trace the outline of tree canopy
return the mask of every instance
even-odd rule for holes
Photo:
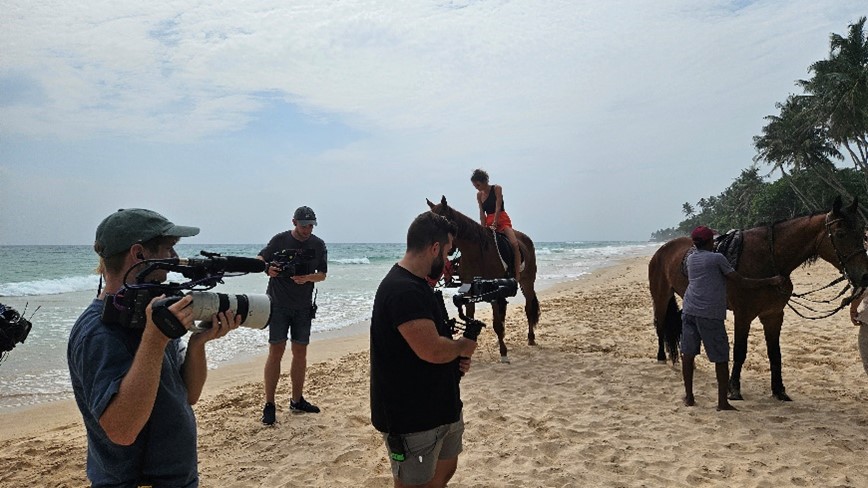
[[[805,93],[788,95],[785,101],[775,104],[780,113],[764,117],[767,123],[753,140],[756,153],[752,164],[746,169],[719,195],[700,199],[696,204],[684,203],[681,209],[686,218],[675,227],[655,231],[651,240],[665,240],[687,234],[698,225],[707,225],[721,232],[733,228],[747,228],[829,208],[835,196],[840,195],[848,201],[858,197],[860,212],[864,221],[868,215],[864,204],[868,204],[868,38],[865,31],[866,17],[861,17],[857,22],[849,25],[847,35],[831,34],[828,58],[811,64],[808,71],[812,76],[806,80],[796,80]],[[759,165],[771,167],[766,175],[760,175]],[[779,177],[771,182],[772,175]]]

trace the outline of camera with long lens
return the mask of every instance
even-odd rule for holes
[[[195,321],[202,321],[194,327],[193,332],[200,332],[210,327],[210,321],[213,314],[233,309],[241,318],[241,325],[249,328],[262,329],[267,325],[270,318],[271,308],[270,298],[266,295],[256,294],[228,294],[207,291],[222,283],[224,277],[237,276],[253,272],[263,272],[267,266],[265,262],[255,258],[228,256],[201,251],[202,258],[145,259],[130,268],[125,274],[121,290],[116,294],[107,296],[103,307],[102,318],[103,322],[135,329],[143,329],[146,324],[145,310],[153,298],[166,295],[152,305],[152,319],[164,335],[170,338],[182,337],[188,331],[168,308],[188,294],[192,296],[191,310]],[[188,281],[181,283],[154,283],[148,281],[148,276],[157,269],[181,273]],[[131,275],[137,270],[135,274],[131,281]]]
[[[316,258],[316,251],[312,248],[306,248],[302,249],[284,249],[273,254],[271,265],[279,270],[278,277],[288,278],[299,275],[309,274],[310,267],[308,264]]]

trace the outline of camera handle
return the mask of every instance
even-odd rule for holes
[[[155,324],[162,333],[167,337],[171,339],[179,338],[186,334],[187,330],[168,308],[170,306],[179,301],[182,297],[176,296],[172,296],[155,301],[152,306],[152,318]]]
[[[476,342],[478,337],[481,332],[482,328],[487,325],[482,321],[467,317],[464,313],[463,306],[459,306],[457,307],[459,318],[464,326],[462,336],[475,342]],[[459,322],[454,319],[450,319],[453,323],[453,328]],[[459,356],[459,359],[470,359],[463,356]],[[464,376],[464,372],[459,372],[460,376]]]

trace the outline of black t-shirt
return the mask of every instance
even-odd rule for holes
[[[432,289],[424,280],[395,264],[379,285],[374,301],[370,332],[371,385],[371,415],[373,427],[382,432],[401,434],[429,430],[438,426],[458,421],[462,408],[459,387],[459,373],[457,360],[446,364],[433,364],[420,359],[413,351],[398,330],[398,326],[412,320],[427,319],[434,321],[441,336],[452,337],[446,322],[447,317],[442,317]]]
[[[268,262],[273,261],[275,253],[286,250],[315,249],[315,258],[300,265],[299,274],[312,274],[316,272],[327,273],[327,250],[324,241],[312,234],[306,241],[300,241],[295,238],[291,230],[276,234],[258,254]],[[293,309],[304,309],[310,306],[314,287],[314,283],[310,282],[298,285],[291,278],[273,277],[269,279],[267,294],[275,306]]]

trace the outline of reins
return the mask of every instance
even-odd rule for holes
[[[850,289],[852,281],[846,269],[846,262],[866,251],[862,249],[856,250],[844,258],[836,244],[831,228],[832,225],[845,219],[840,218],[830,221],[826,215],[824,224],[826,231],[841,267],[839,269],[841,276],[824,286],[804,293],[791,293],[786,305],[800,317],[811,320],[816,320],[830,317],[851,304],[853,300],[862,295],[866,288],[853,286],[851,295],[841,301],[840,305],[830,311],[817,310],[799,300],[820,304],[829,304],[841,297]],[[844,288],[833,298],[826,300],[815,300],[807,297],[817,292],[830,288],[844,280],[848,281]],[[770,246],[773,266],[776,274],[778,273],[774,258],[774,224],[771,225]],[[807,316],[801,313],[794,305],[821,315],[817,316]],[[822,234],[817,240],[815,248],[815,254],[819,253],[819,246],[822,238]]]
[[[503,259],[502,254],[500,251],[496,231],[495,229],[490,229],[493,240],[494,240],[495,248],[498,257],[505,271],[507,271],[508,267],[507,263]]]

